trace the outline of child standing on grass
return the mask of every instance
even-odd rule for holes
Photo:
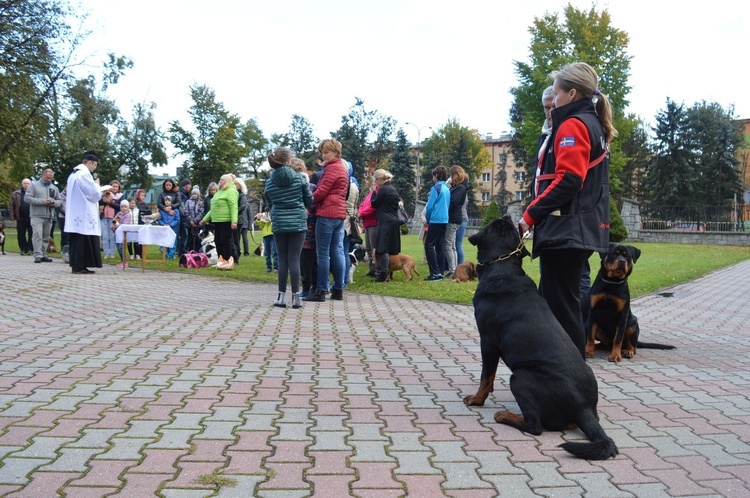
[[[120,203],[120,210],[114,217],[111,223],[111,229],[114,234],[119,226],[132,224],[132,214],[130,208],[130,202],[123,199]],[[116,243],[116,247],[122,261],[116,265],[119,269],[128,266],[125,256],[123,245],[123,243]]]
[[[179,234],[180,218],[180,213],[179,209],[170,209],[172,206],[172,200],[170,196],[165,196],[163,199],[165,209],[160,209],[160,216],[158,220],[158,223],[163,226],[168,226],[173,230],[175,234]],[[176,251],[176,238],[174,243],[171,247],[167,249],[166,257],[169,259],[174,259]]]
[[[266,263],[266,272],[278,271],[278,255],[272,232],[272,224],[268,212],[267,211],[256,214],[256,220],[262,232],[263,247]]]

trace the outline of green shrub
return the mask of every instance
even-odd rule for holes
[[[501,218],[501,212],[496,202],[497,201],[492,201],[487,208],[484,216],[482,220],[481,226],[483,227],[487,225],[496,219]]]
[[[409,223],[405,223],[405,224],[400,225],[400,231],[401,235],[408,235],[410,232],[410,227]]]
[[[620,242],[627,239],[627,230],[619,210],[613,198],[610,197],[610,233],[609,238],[610,242]]]

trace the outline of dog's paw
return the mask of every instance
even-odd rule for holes
[[[471,396],[466,396],[463,400],[466,406],[483,406],[486,399],[476,395],[469,395]]]
[[[593,348],[589,348],[587,347],[585,352],[586,356],[586,358],[592,358],[595,356]]]
[[[626,350],[623,354],[624,357],[630,359],[632,359],[635,355],[635,350]]]
[[[621,361],[622,357],[620,353],[619,352],[617,353],[611,353],[609,356],[609,361],[617,363]]]

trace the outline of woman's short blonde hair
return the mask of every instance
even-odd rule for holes
[[[318,150],[321,154],[327,151],[333,151],[337,157],[341,157],[342,151],[342,145],[337,139],[331,138],[321,141],[318,147]]]
[[[236,178],[234,174],[228,173],[221,176],[220,179],[224,181],[224,185],[223,189],[227,189],[231,185],[236,187],[235,183],[234,183]]]
[[[393,178],[393,174],[390,172],[384,169],[377,169],[373,174],[373,178],[374,180],[378,180],[380,178],[384,178],[385,182],[389,181]]]

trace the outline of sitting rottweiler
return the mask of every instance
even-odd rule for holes
[[[638,322],[631,309],[629,287],[627,281],[641,253],[639,249],[633,246],[610,243],[608,250],[602,257],[601,267],[589,292],[590,306],[587,330],[586,357],[593,357],[595,349],[610,349],[609,361],[618,362],[624,357],[632,359],[636,352],[636,347],[656,349],[674,349],[674,346],[643,342],[638,340],[639,332]]]
[[[497,412],[494,417],[497,422],[511,426],[528,433],[538,435],[544,430],[560,431],[577,425],[591,442],[568,442],[559,446],[579,458],[602,460],[616,456],[619,452],[612,439],[608,437],[599,423],[597,414],[598,392],[597,382],[591,369],[552,313],[547,303],[539,294],[535,284],[522,268],[522,257],[529,255],[512,219],[508,215],[494,221],[468,239],[470,243],[478,247],[477,266],[479,281],[473,300],[475,318],[479,332],[482,361],[480,384],[476,394],[463,398],[466,405],[482,406],[494,386],[494,380],[500,357],[512,372],[510,379],[510,388],[521,410],[521,416],[504,410]]]

